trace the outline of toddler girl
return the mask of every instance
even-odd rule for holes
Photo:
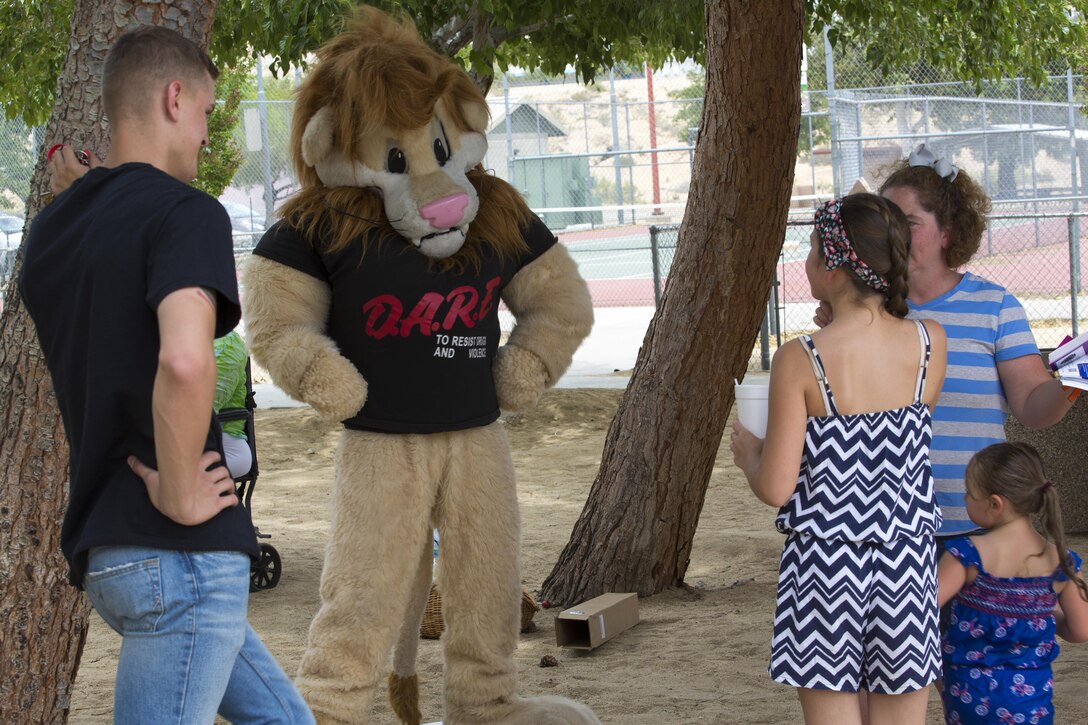
[[[1046,477],[1039,454],[1029,444],[1008,442],[991,445],[976,453],[966,468],[966,508],[972,522],[990,531],[982,535],[947,540],[938,571],[940,605],[952,600],[950,625],[943,638],[944,668],[943,698],[947,723],[1053,723],[1051,663],[1060,651],[1054,635],[1075,642],[1088,641],[1088,589],[1079,573],[1081,559],[1066,547],[1057,491]],[[1046,537],[1038,533],[1031,522],[1035,515]]]

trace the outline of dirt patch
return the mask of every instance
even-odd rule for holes
[[[536,613],[537,631],[522,636],[516,655],[522,694],[561,694],[587,701],[605,723],[644,725],[739,722],[784,724],[803,721],[793,690],[771,682],[766,674],[781,537],[773,528],[774,511],[756,501],[726,449],[717,458],[699,524],[687,578],[691,590],[673,590],[641,601],[641,623],[588,655],[557,649],[554,638],[554,609]],[[256,426],[261,473],[253,500],[254,520],[283,556],[283,577],[277,588],[251,596],[250,622],[289,672],[295,672],[305,644],[307,628],[318,604],[317,589],[325,543],[328,502],[338,427],[322,420],[308,408],[258,411]],[[617,390],[552,390],[533,411],[505,417],[518,473],[522,521],[523,585],[535,594],[557,559],[581,510],[598,468],[605,436],[623,391]],[[111,722],[112,683],[120,639],[94,616],[73,698],[72,724]],[[1065,645],[1055,666],[1057,723],[1088,723],[1088,647]],[[424,639],[419,652],[424,719],[441,719],[441,643]],[[373,708],[373,723],[395,723],[381,692]],[[932,694],[928,723],[942,723],[939,701]],[[1077,536],[1070,544],[1080,552],[1088,550],[1088,536]],[[558,667],[540,668],[544,655],[555,656]]]

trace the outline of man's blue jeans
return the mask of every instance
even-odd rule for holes
[[[123,637],[115,686],[114,721],[120,725],[145,724],[211,725],[217,713],[236,725],[255,723],[314,723],[314,719],[295,687],[246,621],[250,563],[249,557],[239,552],[191,552],[135,547],[103,547],[91,550],[84,588],[98,614]]]

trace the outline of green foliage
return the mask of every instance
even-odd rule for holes
[[[609,205],[618,203],[615,179],[592,175],[592,181],[591,194],[598,199],[600,204]],[[628,183],[626,168],[621,177],[623,204],[638,204],[645,203],[644,196],[635,184]]]
[[[639,66],[645,61],[656,67],[671,59],[704,58],[704,3],[700,0],[540,0],[373,0],[376,7],[407,12],[437,49],[462,61],[482,76],[514,65],[553,76],[562,75],[569,63],[584,82],[592,81],[605,68],[624,62]],[[1083,22],[1088,0],[806,0],[806,37],[816,40],[825,24],[835,48],[857,48],[867,65],[890,75],[898,69],[916,68],[923,60],[939,73],[961,79],[986,80],[1023,74],[1040,84],[1049,69],[1084,62],[1075,54],[1088,47],[1088,29]],[[210,51],[217,63],[228,67],[256,54],[273,56],[272,71],[281,75],[304,61],[306,54],[337,32],[356,0],[219,0]],[[43,122],[52,109],[54,89],[67,46],[73,0],[0,0],[0,58],[0,101],[8,118],[21,117],[31,125]],[[491,23],[491,37],[479,47],[468,48],[478,12]]]
[[[868,67],[876,68],[887,75],[925,60],[940,73],[978,82],[1022,74],[1041,84],[1049,67],[1069,65],[1076,50],[1087,46],[1088,30],[1080,20],[1088,9],[1088,0],[805,0],[806,37],[816,40],[826,24],[834,47],[858,47]],[[470,20],[473,7],[491,15],[495,26],[506,32],[493,55],[498,70],[514,65],[560,76],[569,63],[585,83],[613,64],[625,61],[659,66],[669,59],[704,58],[704,3],[697,0],[649,0],[639,3],[622,0],[546,0],[536,3],[484,0],[476,2],[449,0],[402,0],[377,4],[402,7],[433,37],[442,36],[441,29]]]
[[[350,0],[219,0],[208,53],[221,68],[236,67],[244,60],[260,55],[273,56],[272,71],[281,74],[303,62],[307,54],[341,29],[343,16],[355,4]],[[5,62],[0,65],[0,102],[7,118],[21,117],[30,125],[44,124],[53,108],[55,88],[67,50],[73,9],[72,0],[0,0],[0,56]]]
[[[538,2],[523,2],[519,0],[399,0],[379,0],[372,4],[385,9],[398,8],[407,11],[425,36],[429,36],[435,48],[449,55],[456,54],[470,38],[474,12],[488,14],[493,26],[492,47],[473,48],[469,58],[475,71],[503,71],[512,66],[539,71],[548,76],[562,76],[570,64],[583,82],[590,82],[606,68],[626,62],[639,67],[646,61],[658,68],[669,60],[702,59],[704,40],[704,6],[702,0],[682,0],[667,2],[656,0],[634,3],[629,0],[542,0]],[[451,28],[467,28],[467,33],[451,32]]]
[[[806,0],[807,37],[815,41],[824,25],[829,26],[829,38],[834,48],[854,46],[862,49],[867,65],[887,73],[916,66],[924,60],[938,73],[961,80],[983,81],[1023,75],[1038,84],[1043,83],[1049,69],[1068,66],[1075,61],[1074,54],[1088,39],[1088,29],[1083,21],[1088,0]]]
[[[340,30],[344,16],[356,4],[349,0],[219,0],[211,37],[209,53],[216,62],[230,65],[247,56],[264,55],[273,57],[271,69],[274,74],[283,75],[293,67],[304,63],[306,55]]]
[[[588,3],[571,0],[545,0],[540,3],[509,2],[505,0],[374,0],[374,6],[409,14],[436,48],[483,75],[515,65],[551,75],[562,74],[569,63],[587,83],[610,65],[628,63],[639,68],[646,60],[658,66],[670,59],[701,58],[703,43],[703,5],[701,0],[682,0],[678,3],[649,2],[632,5],[628,0],[598,0]],[[259,54],[273,57],[270,70],[280,76],[304,62],[306,54],[337,32],[355,0],[219,0],[211,38],[210,55],[223,68]],[[22,117],[30,125],[44,124],[52,110],[56,81],[64,61],[72,15],[72,0],[0,0],[0,56],[8,61],[0,69],[0,101],[8,118]],[[489,47],[468,47],[476,12],[488,14],[493,30]],[[273,159],[274,170],[287,167],[285,160]],[[469,32],[452,35],[450,29],[465,29]],[[251,173],[250,158],[241,173]]]
[[[217,105],[208,121],[209,143],[200,159],[198,176],[193,185],[212,196],[219,197],[230,183],[243,159],[241,148],[234,138],[234,130],[238,123],[240,103],[244,92],[250,81],[254,62],[246,60],[233,67],[222,68],[216,84]]]
[[[0,66],[0,99],[6,119],[22,118],[28,125],[39,125],[44,123],[52,109],[56,83],[60,73],[67,47],[72,15],[72,0],[0,0],[0,56],[4,61]]]
[[[689,101],[688,103],[678,104],[679,108],[674,117],[676,136],[681,143],[688,144],[693,144],[692,129],[697,129],[701,124],[706,79],[705,72],[701,69],[688,72],[689,84],[670,93],[670,98]]]
[[[833,47],[833,62],[836,88],[841,89],[866,88],[916,82],[947,80],[962,81],[962,78],[940,77],[938,73],[922,63],[912,73],[910,69],[889,70],[880,68],[871,64],[864,48],[852,42],[845,42]],[[826,58],[823,40],[819,38],[807,48],[807,72],[808,86],[810,90],[822,91],[827,89],[827,75]]]
[[[946,67],[936,66],[923,57],[908,66],[897,68],[882,68],[874,64],[870,50],[855,40],[846,40],[840,34],[838,46],[833,46],[835,84],[838,89],[866,88],[931,83],[949,83],[940,90],[941,96],[974,98],[979,88],[963,85],[964,77]],[[798,145],[798,155],[806,155],[810,149],[827,145],[830,140],[830,126],[826,115],[826,100],[820,95],[813,95],[811,117],[802,115]],[[821,36],[818,32],[807,48],[808,90],[825,91],[827,86],[825,49]],[[963,107],[949,103],[932,105],[928,113],[936,128],[946,129],[961,128],[965,125]],[[689,142],[690,129],[699,127],[702,103],[692,103],[674,116],[676,137],[685,144]],[[690,84],[670,95],[675,99],[702,99],[705,86],[705,75],[701,70],[689,73]],[[1067,95],[1063,85],[1060,89],[1052,83],[1030,87],[1031,97],[1036,100],[1064,103]],[[987,110],[987,123],[1015,123],[1016,107],[996,104]],[[1063,74],[1067,67],[1052,59],[1042,70],[1046,74]],[[1003,80],[990,83],[1016,84],[1015,80]],[[1061,125],[1065,121],[1057,119],[1047,121]],[[1016,91],[1012,91],[1006,96],[1017,97]],[[1088,61],[1088,47],[1082,53]],[[1066,113],[1064,107],[1054,113]]]

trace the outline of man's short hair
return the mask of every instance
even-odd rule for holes
[[[173,30],[158,26],[140,26],[122,34],[114,43],[105,60],[102,85],[103,105],[106,116],[113,121],[128,113],[139,114],[143,112],[148,95],[173,79],[198,80],[207,74],[214,80],[218,77],[219,71],[207,54],[194,43]]]

